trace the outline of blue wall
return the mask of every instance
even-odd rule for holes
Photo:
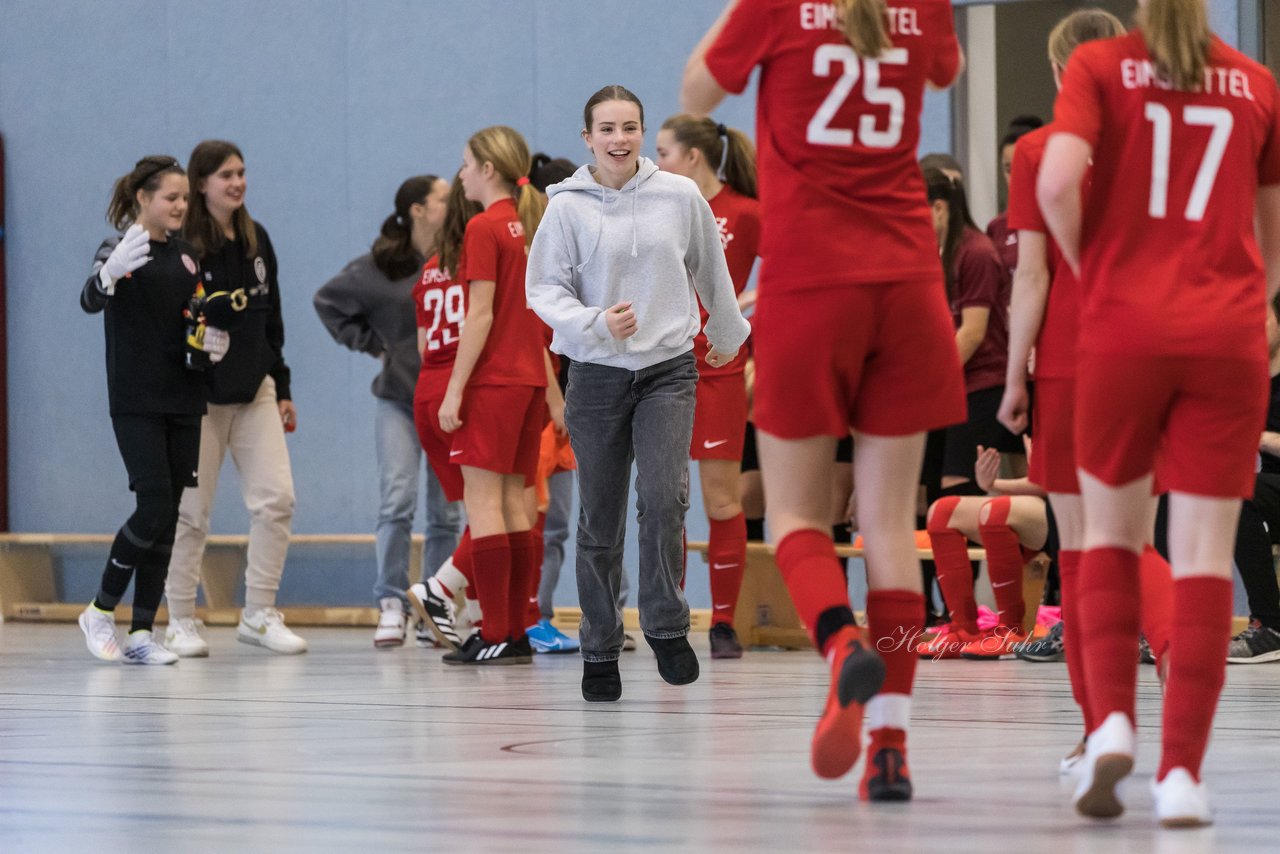
[[[467,135],[486,124],[507,123],[524,132],[534,148],[582,160],[580,105],[601,84],[622,82],[643,98],[652,127],[676,109],[679,78],[689,51],[723,6],[720,0],[602,6],[595,0],[270,0],[0,0],[0,131],[6,138],[12,528],[21,531],[108,532],[119,526],[131,504],[107,416],[101,319],[81,314],[76,299],[97,243],[108,233],[103,214],[111,183],[145,153],[171,153],[185,161],[196,141],[212,137],[235,140],[247,154],[249,210],[270,230],[277,249],[299,431],[289,438],[299,499],[296,532],[371,532],[377,506],[370,385],[377,364],[335,346],[312,312],[311,294],[350,258],[367,250],[402,178],[422,172],[453,173]],[[373,576],[372,548],[344,574],[320,570],[318,561],[300,552],[286,575],[290,601],[365,598]],[[214,516],[215,532],[242,532],[248,524],[233,477],[225,474]],[[929,96],[923,149],[951,150],[949,97]],[[753,128],[751,100],[733,98],[719,114],[727,124]],[[708,606],[705,573],[694,570],[689,581],[693,605]],[[703,539],[707,529],[695,494],[689,537]],[[562,604],[577,600],[570,580],[559,589]]]

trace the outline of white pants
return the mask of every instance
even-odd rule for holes
[[[237,472],[245,504],[251,516],[246,575],[246,607],[273,607],[287,555],[295,498],[290,462],[273,379],[267,376],[252,403],[224,405],[210,404],[202,421],[198,486],[185,489],[181,502],[176,536],[166,584],[166,595],[171,618],[193,617],[210,517],[223,460],[229,450]]]

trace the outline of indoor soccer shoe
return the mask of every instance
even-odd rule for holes
[[[1123,814],[1124,808],[1116,793],[1117,785],[1132,772],[1134,761],[1135,735],[1133,726],[1126,715],[1121,712],[1112,712],[1087,738],[1085,755],[1078,766],[1079,782],[1073,799],[1078,813],[1093,818],[1113,818]]]
[[[377,626],[375,630],[374,643],[376,648],[385,649],[403,646],[407,627],[407,620],[399,599],[391,597],[380,600],[381,609]]]
[[[120,661],[123,654],[115,631],[114,614],[100,610],[91,604],[79,617],[79,624],[85,636],[87,647],[94,656],[104,661]]]
[[[709,642],[712,659],[741,659],[743,654],[743,648],[732,625],[724,622],[713,624],[709,633]]]
[[[139,630],[129,633],[123,651],[124,655],[123,662],[127,664],[150,665],[168,665],[176,663],[179,658],[176,654],[165,648],[156,641],[151,631]]]
[[[953,627],[918,645],[916,649],[917,655],[923,659],[943,660],[960,658],[961,650],[968,644],[984,636],[979,632],[973,632]]]
[[[1014,653],[1019,660],[1038,663],[1065,662],[1064,621],[1058,621],[1049,631],[1047,635],[1039,639],[1025,643]]]
[[[1212,824],[1212,815],[1206,788],[1202,782],[1197,783],[1186,768],[1178,767],[1170,770],[1162,781],[1157,782],[1153,776],[1151,783],[1155,818],[1161,826],[1168,828],[1193,828]]]
[[[831,682],[825,707],[814,733],[811,746],[811,764],[818,777],[833,779],[841,777],[851,769],[859,757],[863,706],[881,689],[886,673],[885,661],[873,650],[863,645],[860,630],[853,626],[845,626],[829,641],[827,659],[830,668]]]
[[[967,644],[960,651],[961,658],[972,660],[994,660],[1013,655],[1028,641],[1028,635],[1019,627],[996,626],[978,639]]]
[[[237,628],[237,640],[243,643],[260,646],[274,652],[288,655],[305,653],[308,648],[307,642],[287,627],[282,614],[276,608],[264,608],[251,618],[243,612]]]
[[[1255,664],[1280,660],[1280,632],[1254,621],[1244,631],[1232,638],[1228,649],[1227,662],[1235,664]]]
[[[479,631],[471,635],[459,649],[447,653],[441,658],[446,665],[482,665],[486,666],[519,664],[517,650],[512,649],[512,644],[507,640],[491,643],[486,642]]]
[[[209,647],[207,642],[202,636],[203,622],[194,618],[171,618],[164,635],[164,643],[167,648],[179,656],[184,658],[207,657],[209,653]]]
[[[1086,743],[1082,740],[1074,749],[1060,760],[1059,767],[1059,774],[1063,776],[1069,775],[1075,772],[1083,758],[1084,760]]]
[[[415,612],[435,637],[438,642],[452,651],[460,648],[462,643],[456,624],[456,607],[438,580],[431,576],[426,582],[412,585],[408,592],[409,601]]]
[[[540,654],[560,654],[576,652],[580,649],[579,641],[570,637],[559,630],[546,618],[542,618],[536,623],[526,629],[526,635],[534,651]]]
[[[867,758],[863,776],[859,786],[859,798],[865,801],[880,802],[902,802],[912,799],[913,790],[905,753],[905,733],[899,730],[893,736],[887,737],[872,735],[867,750]]]

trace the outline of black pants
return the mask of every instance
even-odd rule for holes
[[[1237,533],[1234,555],[1247,595],[1251,617],[1269,628],[1280,631],[1280,586],[1277,581],[1271,547],[1280,543],[1280,475],[1263,472],[1256,476],[1254,497],[1243,502]]]
[[[151,629],[162,595],[177,524],[178,510],[183,490],[196,484],[199,456],[201,415],[128,414],[111,417],[117,442],[136,500],[135,510],[116,535],[97,599],[99,607],[112,610],[123,596],[131,578],[136,576],[132,630]]]

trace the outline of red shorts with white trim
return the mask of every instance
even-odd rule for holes
[[[460,466],[469,466],[501,474],[523,475],[527,486],[533,486],[536,480],[542,430],[548,419],[544,388],[529,386],[486,386],[468,386],[464,394],[460,417],[462,424],[452,435],[451,461]]]
[[[742,460],[748,409],[744,374],[740,372],[725,374],[708,372],[699,374],[696,392],[696,403],[690,457],[694,460],[726,460],[738,462]]]
[[[1086,354],[1081,356],[1077,378],[1075,428],[1077,461],[1081,469],[1111,486],[1120,486],[1153,472],[1159,462],[1161,485],[1164,490],[1218,498],[1246,498],[1252,496],[1259,438],[1264,428],[1269,392],[1268,364],[1265,360],[1187,356],[1143,356]]]
[[[785,292],[772,298],[766,282],[761,291],[754,322],[756,374],[754,421],[759,429],[784,439],[800,439],[823,435],[842,437],[851,429],[871,435],[906,436],[963,422],[967,416],[964,378],[954,340],[955,329],[945,298],[945,287],[940,274],[937,279]]]
[[[461,501],[463,497],[464,483],[460,467],[451,461],[450,455],[453,439],[452,435],[443,431],[439,424],[438,415],[441,399],[425,400],[415,397],[414,406],[414,418],[421,444],[426,455],[428,463],[440,484],[447,501]]]
[[[1032,424],[1034,428],[1031,457],[1028,462],[1028,479],[1051,494],[1079,495],[1080,491],[1077,473],[1074,433],[1075,378],[1037,378],[1034,384]]]

